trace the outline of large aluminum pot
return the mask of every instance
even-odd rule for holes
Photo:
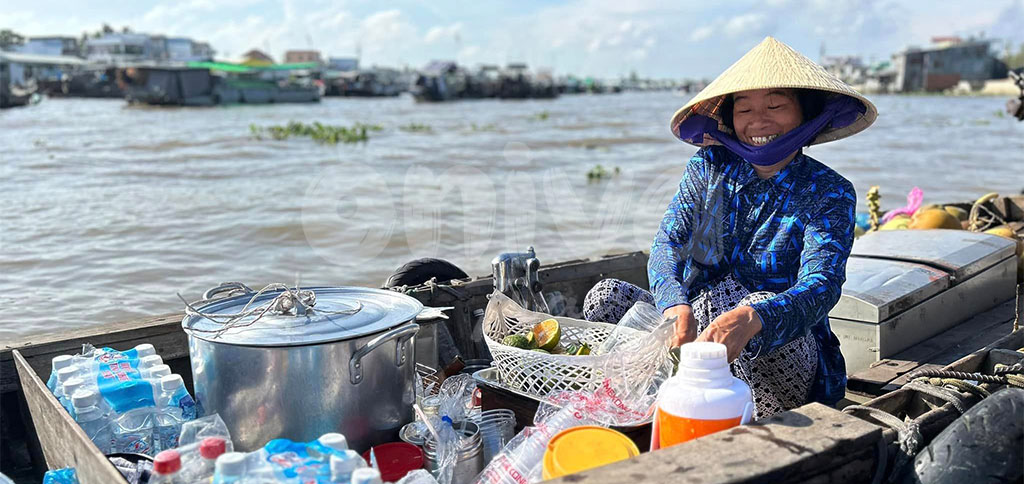
[[[413,338],[419,328],[413,321],[423,306],[410,296],[384,290],[348,287],[320,287],[272,290],[257,294],[241,284],[233,283],[208,290],[202,301],[192,306],[182,323],[188,337],[197,404],[204,414],[217,413],[225,421],[237,451],[253,451],[276,437],[308,442],[327,432],[343,432],[352,448],[361,452],[373,445],[397,440],[400,428],[413,419],[415,371]],[[242,294],[220,298],[216,297],[229,288]],[[230,316],[244,311],[246,315],[233,321]],[[264,307],[273,306],[260,315]]]

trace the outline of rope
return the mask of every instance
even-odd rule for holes
[[[879,228],[879,220],[881,216],[880,199],[879,186],[872,186],[866,194],[867,204],[869,210],[870,226],[870,231],[877,231]]]
[[[991,395],[989,391],[979,386],[963,380],[951,378],[931,378],[923,377],[916,380],[940,387],[950,387],[963,393],[968,393],[973,394],[983,399]]]
[[[928,378],[932,377],[941,378],[978,381],[980,383],[985,383],[1004,384],[1006,381],[1004,377],[1000,375],[989,375],[978,373],[973,373],[949,370],[935,369],[928,369],[915,372],[908,377],[911,380],[916,380],[923,377]]]
[[[993,192],[985,195],[979,199],[972,205],[969,216],[969,230],[977,232],[983,231],[997,224],[1006,224],[1007,221],[984,205],[999,197],[997,193]],[[983,216],[982,211],[985,212]]]
[[[902,468],[914,458],[922,441],[922,437],[919,426],[914,420],[902,420],[882,410],[870,407],[858,405],[852,405],[844,408],[843,412],[852,415],[856,412],[864,412],[877,421],[893,430],[897,433],[897,443],[900,445],[894,458],[892,470],[889,474],[888,482],[893,482],[900,475]]]
[[[934,386],[918,379],[907,384],[903,388],[909,389],[935,397],[945,401],[949,403],[961,414],[965,413],[969,407],[964,397],[952,390],[939,386]]]
[[[996,364],[995,369],[993,373],[1002,375],[1005,377],[1007,385],[1019,388],[1024,388],[1024,364],[1018,363],[1019,364],[1012,365]],[[1024,348],[1016,350],[1020,352],[1024,353]]]
[[[274,283],[266,286],[254,294],[238,313],[207,313],[199,310],[182,297],[180,293],[175,294],[185,303],[187,316],[199,316],[223,327],[216,329],[199,329],[190,325],[188,329],[203,333],[215,333],[215,338],[220,336],[225,332],[231,329],[252,326],[267,314],[300,316],[314,311],[313,307],[316,303],[316,294],[311,290],[304,290],[298,289],[298,283],[294,290],[281,283]],[[320,309],[316,312],[332,315],[350,315],[358,312],[363,308],[360,301],[355,308],[337,311]],[[267,292],[274,290],[283,291],[270,301],[264,304],[250,308],[258,298]],[[193,303],[200,305],[210,301],[205,299]],[[255,316],[252,320],[242,323],[243,319]]]

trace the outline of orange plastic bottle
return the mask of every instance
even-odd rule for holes
[[[680,362],[676,375],[665,381],[660,388],[652,435],[651,450],[674,445],[749,422],[754,409],[751,392],[748,385],[731,374],[727,360],[727,351],[725,345],[709,342],[696,342],[683,345],[680,349]]]

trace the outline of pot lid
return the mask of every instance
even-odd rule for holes
[[[188,310],[182,322],[183,329],[192,336],[211,342],[249,346],[292,346],[316,344],[352,339],[380,332],[414,320],[423,308],[422,304],[414,298],[394,291],[357,287],[306,287],[287,290],[282,285],[279,289],[254,292],[246,288],[244,294],[211,300],[205,300]],[[297,304],[294,297],[300,298]]]

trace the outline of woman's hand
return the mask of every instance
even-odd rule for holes
[[[721,343],[727,347],[728,360],[731,362],[740,355],[746,345],[762,328],[762,322],[756,311],[751,306],[741,306],[720,315],[697,337],[696,341]]]
[[[696,323],[693,316],[691,306],[686,304],[681,304],[668,308],[662,313],[665,318],[676,317],[675,326],[675,331],[672,340],[671,348],[677,347],[683,344],[691,342],[697,337],[696,327]]]

